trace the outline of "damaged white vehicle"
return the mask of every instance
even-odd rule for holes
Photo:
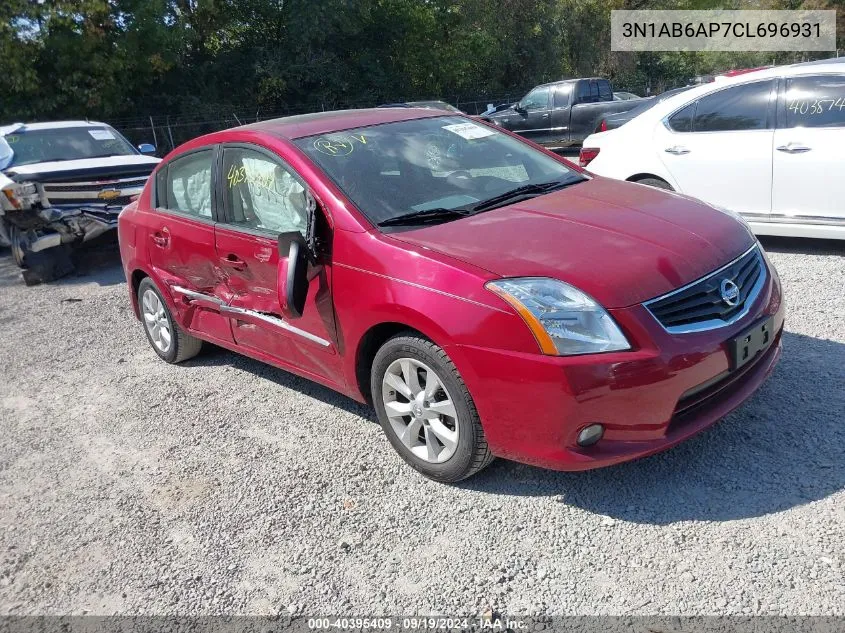
[[[160,159],[146,155],[155,153],[155,146],[146,143],[136,148],[114,129],[103,123],[83,121],[57,122],[9,125],[0,127],[0,244],[10,246],[15,263],[21,268],[27,284],[50,280],[69,273],[73,268],[70,255],[72,245],[88,241],[116,227],[118,214],[141,191],[148,177]]]

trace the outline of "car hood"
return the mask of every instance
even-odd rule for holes
[[[124,175],[149,174],[161,160],[159,158],[143,155],[124,155],[116,156],[60,161],[53,161],[29,164],[9,167],[4,170],[9,177],[19,182],[32,180],[37,181],[47,181],[79,176],[104,177],[118,177]]]
[[[709,273],[737,257],[753,245],[755,237],[732,215],[686,197],[645,186],[595,177],[563,190],[455,221],[391,234],[393,238],[456,258],[503,277],[538,276],[555,278],[576,286],[608,308],[622,307],[642,302],[673,290]]]
[[[503,118],[517,114],[515,108],[515,104],[505,105],[499,106],[490,112],[486,112],[483,116],[486,118],[494,119]]]

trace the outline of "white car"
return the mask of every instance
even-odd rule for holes
[[[675,190],[742,215],[756,234],[845,239],[845,58],[765,69],[715,81],[683,92],[654,106],[617,129],[588,136],[582,146],[580,164],[598,175]]]

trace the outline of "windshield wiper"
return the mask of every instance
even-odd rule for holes
[[[378,223],[379,226],[392,226],[422,224],[429,222],[443,221],[469,215],[471,211],[465,207],[447,208],[440,207],[436,208],[414,211],[390,218],[389,218]]]
[[[472,212],[480,212],[490,210],[507,204],[518,198],[523,198],[543,194],[575,184],[582,181],[582,179],[576,179],[578,180],[564,181],[557,180],[544,183],[531,184],[520,186],[477,204],[472,207]]]

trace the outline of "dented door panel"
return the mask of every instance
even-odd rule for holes
[[[330,270],[323,266],[313,268],[306,307],[301,318],[292,321],[282,316],[277,279],[279,257],[277,241],[271,237],[218,224],[216,231],[217,254],[221,269],[226,281],[228,306],[234,340],[239,345],[261,351],[304,370],[335,382],[342,381],[335,340],[335,328],[329,280]]]
[[[174,299],[175,316],[182,327],[206,334],[225,342],[233,342],[229,319],[221,314],[219,307],[213,299],[204,301],[179,291],[186,290],[224,302],[227,295],[226,281],[223,272],[216,263],[215,228],[212,221],[183,217],[173,213],[153,212],[143,216],[148,225],[143,233],[150,242],[146,247],[152,268],[156,274],[170,290]]]

